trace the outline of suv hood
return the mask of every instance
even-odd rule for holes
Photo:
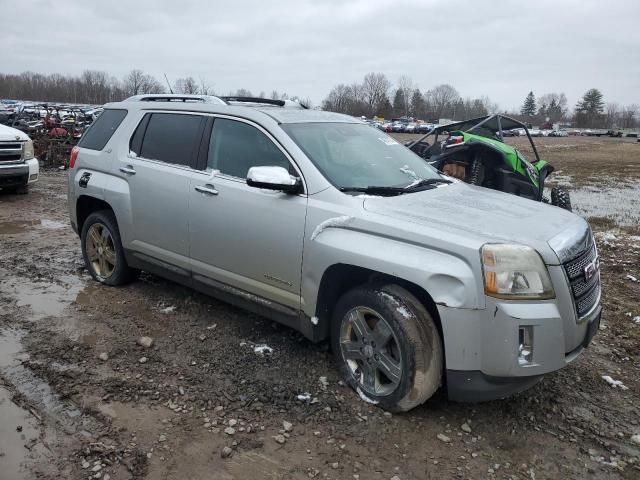
[[[29,140],[29,136],[17,129],[0,124],[0,141],[25,141]]]
[[[548,265],[558,265],[565,254],[564,250],[574,248],[566,239],[581,239],[589,228],[587,222],[579,216],[560,208],[498,191],[457,182],[434,189],[392,197],[365,198],[364,207],[369,212],[443,231],[455,231],[456,234],[476,238],[481,244],[489,242],[510,243],[517,243],[531,246],[537,250]],[[557,242],[558,238],[565,239],[563,242]]]

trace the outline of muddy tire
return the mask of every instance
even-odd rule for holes
[[[443,349],[438,329],[425,307],[410,292],[396,285],[370,285],[358,287],[344,294],[337,303],[332,319],[331,331],[332,347],[341,375],[363,400],[378,405],[384,409],[396,412],[407,411],[423,403],[431,397],[441,384],[443,363]]]
[[[95,281],[111,286],[117,286],[127,284],[137,278],[139,271],[131,268],[127,265],[115,217],[111,210],[102,210],[89,215],[82,226],[81,239],[82,252],[86,267]]]
[[[571,211],[572,209],[569,192],[565,188],[561,187],[554,187],[551,191],[551,201],[552,205]]]
[[[15,187],[15,193],[19,195],[23,195],[28,194],[29,189],[28,185],[20,185],[22,186]]]

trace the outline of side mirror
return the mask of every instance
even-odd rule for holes
[[[259,166],[250,168],[247,174],[246,182],[248,186],[264,189],[274,190],[292,194],[298,193],[301,187],[301,183],[300,179],[293,176],[283,167],[271,166]]]

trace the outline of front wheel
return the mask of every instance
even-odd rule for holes
[[[572,212],[572,208],[569,191],[562,187],[554,187],[551,191],[551,201],[552,205],[560,207]]]
[[[398,412],[407,411],[423,403],[433,395],[440,385],[442,376],[443,352],[440,336],[433,319],[418,299],[405,289],[393,284],[385,285],[370,285],[358,287],[345,294],[338,302],[332,320],[332,347],[342,376],[364,401],[378,405],[387,410]]]

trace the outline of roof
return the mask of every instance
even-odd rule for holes
[[[141,95],[130,97],[124,101],[105,105],[105,108],[130,108],[144,110],[151,109],[176,110],[209,113],[229,114],[248,117],[262,114],[267,116],[279,123],[319,123],[323,122],[362,123],[359,119],[338,113],[307,109],[300,106],[297,102],[285,101],[271,101],[263,103],[258,103],[256,98],[230,97],[221,97],[198,95],[185,95],[165,94],[163,95]]]

